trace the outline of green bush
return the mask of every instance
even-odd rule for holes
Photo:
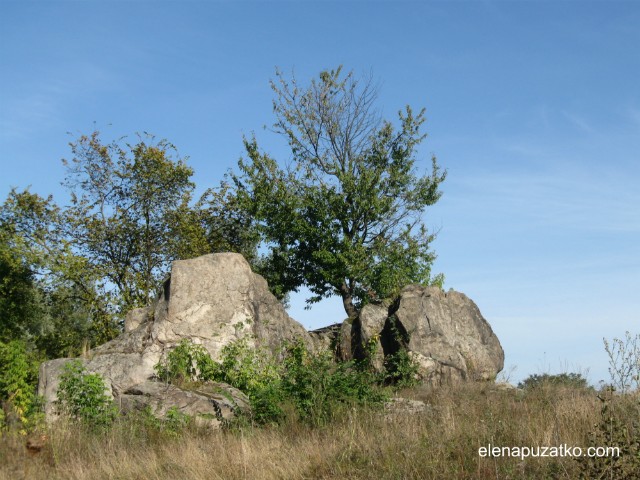
[[[590,388],[586,379],[579,373],[572,373],[550,374],[544,373],[546,374],[535,374],[531,375],[518,384],[518,388],[529,390],[546,386],[561,387],[580,389],[588,389]]]
[[[417,376],[419,368],[416,362],[411,357],[406,348],[401,348],[395,353],[386,356],[384,362],[385,373],[384,374],[384,382],[388,385],[392,385],[396,388],[406,388],[415,386],[418,382]]]
[[[60,382],[58,387],[56,404],[59,413],[67,415],[73,419],[93,427],[102,427],[109,426],[116,417],[117,409],[112,400],[105,392],[106,387],[101,375],[87,373],[83,364],[78,359],[65,364],[63,372],[60,376]]]
[[[308,351],[302,341],[287,346],[281,374],[282,388],[285,398],[293,403],[300,418],[304,421],[315,424],[324,424],[345,405],[357,405],[361,406],[381,403],[388,398],[386,392],[378,386],[375,375],[355,362],[336,363],[329,352],[314,354]]]
[[[159,376],[173,382],[186,378],[197,381],[213,380],[227,383],[245,393],[250,401],[253,421],[258,424],[279,423],[284,419],[285,405],[291,405],[299,418],[307,423],[318,424],[326,423],[342,406],[353,404],[361,405],[382,403],[387,397],[386,391],[379,387],[376,376],[363,365],[354,362],[336,363],[329,352],[313,355],[301,341],[282,346],[281,362],[275,361],[269,352],[250,346],[244,338],[222,348],[220,362],[214,362],[203,347],[184,341],[168,355],[166,361],[156,366]]]
[[[163,360],[154,367],[157,376],[165,382],[176,383],[180,383],[186,381],[200,381],[211,380],[215,375],[214,371],[215,365],[206,349],[201,345],[191,343],[188,339],[183,339]]]
[[[34,353],[29,350],[24,341],[14,340],[7,343],[0,342],[0,381],[0,401],[3,407],[0,422],[0,427],[8,423],[10,417],[14,417],[18,422],[27,425],[37,412],[39,403],[35,393],[38,376],[38,367],[39,363]],[[9,414],[5,416],[5,410]]]

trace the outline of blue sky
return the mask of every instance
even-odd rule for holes
[[[441,202],[426,213],[427,225],[441,232],[433,245],[438,255],[435,269],[446,274],[446,286],[467,293],[478,305],[500,339],[506,353],[506,370],[516,367],[510,378],[515,382],[532,373],[588,370],[592,383],[609,378],[602,338],[621,337],[625,331],[640,332],[640,2],[547,2],[537,1],[413,2],[307,1],[293,2],[157,1],[22,1],[0,1],[0,194],[4,198],[12,186],[49,194],[63,204],[66,198],[59,184],[65,174],[59,159],[69,156],[69,135],[101,130],[106,140],[147,130],[174,143],[196,171],[195,180],[200,189],[215,185],[242,154],[242,135],[256,134],[260,144],[276,158],[289,158],[283,142],[262,127],[272,123],[270,81],[276,66],[303,79],[340,64],[359,73],[372,73],[379,85],[379,108],[390,119],[406,104],[427,109],[427,138],[420,152],[419,169],[427,169],[432,152],[449,172]],[[341,320],[343,314],[338,299],[304,312],[302,298],[295,297],[290,314],[310,328]]]

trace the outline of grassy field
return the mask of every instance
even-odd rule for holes
[[[324,426],[312,427],[294,419],[275,427],[241,427],[218,431],[200,430],[192,426],[176,431],[149,426],[140,421],[120,420],[111,429],[98,433],[61,422],[45,431],[24,435],[5,431],[0,440],[0,478],[7,479],[299,479],[484,479],[599,478],[640,478],[640,434],[637,423],[640,418],[639,396],[611,396],[605,403],[591,390],[547,386],[526,392],[502,391],[489,384],[469,384],[437,389],[423,387],[399,393],[404,397],[422,400],[428,404],[427,410],[419,414],[347,408]],[[489,445],[503,447],[579,447],[620,445],[623,449],[617,458],[580,461],[569,456],[539,458],[479,457],[478,448]],[[25,447],[30,440],[31,451]]]

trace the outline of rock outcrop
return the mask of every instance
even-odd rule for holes
[[[373,353],[372,364],[377,370],[382,371],[385,358],[396,353],[401,349],[406,349],[419,367],[419,375],[422,380],[434,384],[471,380],[494,380],[503,367],[504,353],[498,339],[474,302],[465,295],[452,290],[445,292],[439,288],[411,285],[404,288],[397,299],[391,305],[366,305],[356,318],[346,320],[342,325],[314,332],[316,342],[334,345],[337,356],[343,360],[360,359]]]
[[[407,286],[393,303],[365,306],[357,317],[313,332],[308,332],[287,314],[281,303],[270,293],[266,280],[253,272],[245,259],[239,254],[219,253],[173,263],[170,277],[163,285],[157,301],[153,306],[133,310],[126,315],[124,333],[115,339],[92,350],[83,362],[87,371],[100,374],[105,381],[109,393],[124,410],[147,407],[161,417],[173,406],[183,413],[224,421],[237,409],[246,408],[247,402],[241,393],[221,383],[201,391],[186,392],[154,380],[154,366],[184,338],[203,346],[214,360],[219,360],[222,348],[242,338],[250,347],[263,348],[277,356],[283,341],[298,339],[315,351],[331,348],[341,360],[359,359],[370,356],[372,366],[381,372],[389,356],[405,348],[419,366],[419,376],[432,384],[468,380],[493,380],[503,367],[504,353],[497,338],[475,304],[463,294],[454,291],[444,292],[437,287]],[[59,375],[68,359],[57,359],[41,364],[38,394],[43,395],[47,416],[53,416]]]
[[[125,332],[115,339],[92,350],[84,362],[87,371],[100,374],[106,382],[110,393],[118,402],[144,385],[147,393],[154,389],[147,384],[154,376],[154,367],[168,351],[185,339],[202,345],[214,360],[218,360],[223,347],[237,340],[244,339],[249,346],[265,348],[275,354],[284,340],[300,339],[309,345],[311,341],[304,327],[289,317],[282,305],[270,292],[266,281],[252,271],[248,263],[241,255],[232,253],[219,253],[173,262],[170,278],[165,282],[155,306],[129,311],[125,321]],[[57,359],[42,364],[40,369],[39,392],[45,398],[45,409],[48,415],[52,414],[61,368],[69,359]]]

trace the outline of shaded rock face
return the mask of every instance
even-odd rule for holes
[[[374,351],[372,365],[381,372],[386,357],[406,348],[412,358],[418,365],[421,379],[433,384],[439,384],[467,380],[493,380],[503,367],[504,353],[499,341],[473,301],[463,294],[455,291],[444,292],[440,288],[412,285],[404,288],[395,302],[390,306],[368,305],[363,308],[358,317],[345,321],[333,340],[337,348],[337,355],[344,360],[364,358],[368,351]]]
[[[311,340],[304,327],[289,317],[282,305],[270,292],[264,279],[251,271],[249,264],[241,255],[232,253],[219,253],[173,262],[170,278],[164,284],[156,304],[152,307],[131,310],[125,318],[125,332],[115,339],[92,350],[84,363],[88,372],[101,374],[116,402],[131,395],[134,387],[147,384],[154,376],[154,367],[164,355],[185,338],[203,346],[214,360],[218,360],[223,347],[237,340],[244,339],[249,346],[263,347],[275,354],[284,340],[302,339],[307,345],[311,345]],[[57,359],[42,364],[40,371],[39,394],[44,396],[46,412],[51,416],[58,383],[58,377],[67,359]]]

